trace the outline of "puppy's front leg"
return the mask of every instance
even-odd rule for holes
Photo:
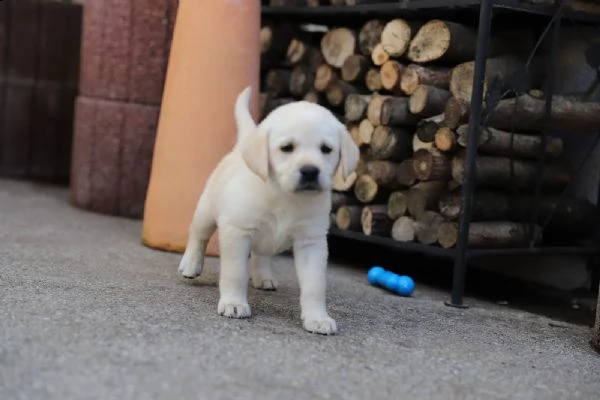
[[[218,305],[218,313],[223,316],[235,318],[247,318],[251,316],[251,311],[247,299],[248,284],[249,280],[248,262],[251,246],[251,237],[233,228],[225,228],[219,232],[221,266],[219,283],[220,291],[220,297]]]
[[[326,236],[315,238],[294,241],[294,252],[295,266],[299,282],[301,296],[300,294],[301,311],[304,329],[310,332],[329,335],[330,334],[335,334],[337,330],[336,322],[328,315],[326,307],[326,273],[328,253]]]

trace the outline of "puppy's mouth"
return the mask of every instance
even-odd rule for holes
[[[296,192],[318,192],[323,190],[322,186],[317,182],[301,182],[296,186],[295,191]]]

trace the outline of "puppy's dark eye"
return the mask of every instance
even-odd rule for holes
[[[280,148],[282,152],[286,153],[290,153],[293,152],[294,148],[294,145],[292,144],[289,144],[285,145]]]
[[[332,148],[326,145],[322,145],[321,148],[322,153],[327,154],[331,153],[332,152]]]

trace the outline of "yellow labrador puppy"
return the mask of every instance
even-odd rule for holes
[[[236,144],[232,151],[222,159],[210,177],[200,198],[190,227],[187,247],[179,266],[178,272],[186,278],[195,278],[201,274],[208,240],[218,227],[221,264],[219,288],[218,314],[228,317],[245,318],[252,316],[247,297],[247,288],[250,275],[254,287],[272,291],[277,287],[271,270],[271,256],[292,248],[300,289],[301,318],[306,331],[323,334],[333,334],[337,331],[336,323],[328,314],[326,306],[326,271],[328,252],[326,237],[330,219],[332,179],[337,170],[345,179],[355,168],[359,157],[359,151],[345,127],[330,111],[319,105],[303,101],[288,104],[275,109],[257,127],[249,111],[251,87],[247,87],[238,96],[235,107],[235,117],[238,131]]]

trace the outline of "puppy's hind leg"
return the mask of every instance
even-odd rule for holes
[[[206,249],[210,238],[216,229],[216,222],[211,214],[208,206],[206,197],[202,195],[197,205],[189,231],[187,246],[178,268],[178,272],[185,278],[192,279],[198,276],[202,273]]]
[[[274,278],[272,273],[271,264],[272,260],[270,256],[260,255],[252,251],[250,262],[250,274],[252,282],[254,288],[264,290],[276,290],[277,286],[277,283]]]

